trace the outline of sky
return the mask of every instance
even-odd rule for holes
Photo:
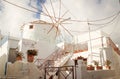
[[[86,22],[82,22],[70,21],[66,21],[71,24],[64,24],[64,25],[70,32],[74,34],[78,34],[78,35],[87,31],[88,31],[88,22],[92,20],[97,20],[105,18],[113,15],[119,12],[120,10],[120,5],[119,0],[61,0],[61,13],[60,11],[61,16],[64,15],[63,18],[67,19],[70,18],[70,20],[77,20],[88,21]],[[46,12],[44,7],[40,6],[44,4],[45,4],[47,8],[51,15],[54,15],[52,11],[53,10],[50,4],[50,1],[42,0],[5,0],[15,4],[21,6],[30,10],[32,11],[30,11],[17,7],[8,3],[3,0],[0,0],[0,29],[2,34],[7,35],[9,34],[11,36],[20,37],[20,27],[24,24],[32,21],[41,19],[46,20],[45,16],[39,15],[41,14],[41,10],[43,10]],[[92,31],[93,30],[101,30],[107,33],[112,38],[114,42],[119,44],[120,46],[120,40],[119,42],[120,37],[119,33],[120,25],[120,13],[113,21],[105,25],[95,25],[96,24],[103,24],[108,22],[114,18],[115,17],[109,18],[109,19],[90,23],[94,25],[92,25],[90,25]],[[59,0],[52,0],[55,11],[57,18],[59,15]],[[36,7],[38,9],[33,8],[32,6]],[[39,13],[30,12],[33,11],[37,12]],[[65,16],[64,14],[65,12]]]

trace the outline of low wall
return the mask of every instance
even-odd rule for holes
[[[8,42],[6,41],[0,48],[0,76],[3,76],[5,73],[6,67],[5,66],[7,61],[8,55]]]

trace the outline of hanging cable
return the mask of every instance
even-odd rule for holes
[[[30,12],[37,13],[41,13],[33,10],[31,10],[26,8],[18,5],[10,2],[6,0],[3,0],[3,1],[15,6],[28,11]],[[113,17],[118,14],[120,14],[120,11],[118,11],[118,12],[114,14],[111,16],[109,16],[105,18],[96,20],[91,20],[88,22],[94,22],[107,20]],[[78,22],[86,22],[88,21],[76,20],[71,20],[73,19],[69,20],[69,21]],[[44,13],[42,14],[49,17],[53,17],[47,14],[42,11],[40,12]],[[54,17],[57,18],[59,19],[59,17]],[[63,19],[65,18],[60,18]],[[61,1],[61,3],[62,3],[62,2]],[[34,8],[35,8],[35,7],[34,6]]]
[[[120,14],[120,11],[117,12],[118,12],[112,15],[102,19],[98,19],[98,20],[91,20],[89,21],[89,25],[93,25],[96,26],[97,25],[97,26],[102,26],[98,28],[90,31],[94,31],[95,30],[101,29],[101,28],[106,27],[105,25],[109,24],[114,21],[119,15]],[[56,17],[55,15],[53,18],[52,16],[42,11],[41,11],[45,16],[48,16],[49,18],[53,19],[54,21],[55,19],[60,19],[61,20],[61,23],[60,24],[62,23],[62,21],[64,21],[65,20],[65,21],[73,21],[73,22],[87,22],[87,21],[82,21],[82,20],[73,20],[71,18],[67,20],[62,17]],[[29,12],[33,12],[33,13],[41,13],[33,10],[31,10],[21,6],[19,6],[19,5],[12,3],[6,0],[3,0],[5,2],[9,3],[9,4],[16,6],[16,7],[19,7],[19,8],[29,11]],[[91,22],[101,22],[102,21],[108,20],[111,19],[109,22],[106,22],[106,23],[100,23],[101,24],[91,23]],[[62,1],[60,0],[60,5],[59,5],[61,10],[61,3],[63,6],[64,4],[62,3]],[[83,32],[88,32],[88,31],[78,31],[78,32],[82,32],[83,33]],[[34,9],[37,9],[37,8],[33,7]],[[73,31],[73,32],[77,32],[77,31]],[[66,14],[68,11],[65,13]],[[60,10],[59,13],[60,13]],[[119,1],[120,2],[120,0]],[[51,4],[52,5],[52,3]],[[52,6],[52,7],[54,7]],[[64,14],[63,15],[64,16]],[[63,26],[62,26],[64,28]],[[52,28],[54,28],[52,27]],[[51,29],[50,30],[51,31]],[[70,33],[68,32],[70,34]],[[65,7],[65,6],[64,7]],[[45,7],[46,8],[46,7]],[[70,11],[69,12],[70,12]],[[53,19],[54,18],[54,19]],[[112,18],[112,19],[111,18]],[[62,20],[61,20],[62,19]]]
[[[103,18],[103,19],[91,20],[88,22],[95,22],[100,21],[107,20],[117,15],[118,14],[120,14],[120,11],[118,11],[118,12],[110,16]],[[87,24],[87,21],[79,20],[75,20],[72,19],[68,21],[80,22],[86,22]],[[69,9],[63,4],[65,3],[61,2],[64,7],[64,8]],[[76,18],[70,11],[69,12],[72,16]],[[120,3],[120,0],[119,1]]]
[[[113,30],[112,31],[109,35],[111,36],[114,32],[115,31],[117,30],[115,30],[118,26],[118,24],[120,20],[119,19],[120,17],[118,17],[118,19],[114,26]]]
[[[109,22],[99,24],[91,23],[89,24],[92,25],[106,25],[112,22],[117,18],[120,13],[119,11],[114,18],[113,16],[113,20],[112,18]]]

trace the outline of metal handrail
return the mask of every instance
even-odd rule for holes
[[[74,79],[75,77],[74,78],[75,74],[75,71],[74,73],[75,66],[71,65],[72,66],[68,66],[54,67],[46,67],[45,70],[45,77],[43,78],[47,79],[48,76],[49,79],[54,79],[55,76],[57,76],[57,79],[61,79],[59,78],[62,77],[62,79]],[[69,73],[66,73],[67,70]],[[51,78],[51,77],[52,77],[53,78]],[[55,79],[56,79],[56,78],[55,77]]]
[[[114,52],[115,50],[117,54],[120,55],[120,50],[119,49],[115,44],[110,38],[111,37],[106,37],[108,38],[108,42],[107,42],[109,46],[111,46],[114,50]]]
[[[57,48],[54,52],[45,59],[40,61],[40,59],[36,59],[40,62],[43,62],[41,63],[40,63],[39,67],[40,69],[44,67],[45,69],[45,67],[54,66],[54,61],[56,61],[59,57],[59,59],[63,57],[65,53],[65,50],[60,48]],[[108,38],[107,41],[107,45],[108,45],[112,46],[115,51],[120,55],[120,51],[116,45],[114,43],[109,37],[105,37]],[[103,37],[98,37],[100,38],[91,39],[93,40],[97,39],[101,39],[101,41]],[[103,48],[104,46],[103,45],[103,41],[102,44]],[[37,61],[36,60],[36,62],[37,62]]]
[[[40,69],[50,66],[54,66],[54,61],[56,61],[59,57],[60,59],[65,51],[62,49],[59,48],[57,49],[50,55],[45,59],[41,61],[44,61],[37,67]],[[40,59],[38,59],[34,62],[38,62],[36,61],[39,60],[38,64],[39,63],[41,62]],[[51,62],[52,62],[52,63],[51,64]]]

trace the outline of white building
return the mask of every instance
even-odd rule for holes
[[[24,53],[25,58],[23,61],[27,62],[27,53],[26,53],[28,49],[34,49],[38,50],[38,56],[36,56],[34,63],[40,68],[47,65],[47,67],[54,66],[59,68],[66,66],[75,66],[73,61],[72,58],[74,59],[75,58],[81,56],[85,58],[87,58],[87,63],[89,64],[84,64],[84,62],[80,60],[78,60],[78,63],[77,70],[72,70],[77,73],[71,74],[67,78],[72,77],[72,79],[115,79],[119,79],[120,77],[120,61],[119,63],[120,58],[120,56],[119,58],[120,53],[119,49],[117,47],[108,36],[108,35],[103,32],[99,31],[95,31],[90,33],[91,34],[87,33],[83,35],[78,36],[74,36],[74,39],[70,41],[72,42],[70,43],[63,42],[58,48],[58,43],[57,43],[55,38],[57,29],[55,27],[48,33],[47,33],[50,29],[52,26],[52,24],[41,21],[34,21],[34,23],[30,24],[26,24],[23,28],[22,32],[22,36],[21,39],[14,38],[9,36],[3,36],[0,42],[0,76],[2,77],[4,76],[5,78],[7,72],[7,68],[8,62],[14,62],[15,60],[15,54],[16,50],[18,50]],[[104,61],[109,60],[112,62],[111,65],[111,70],[101,69],[103,70],[87,70],[87,66],[93,64],[92,61],[94,60],[99,61],[99,65],[104,66]],[[46,79],[47,79],[52,76],[51,75],[52,73],[54,74],[58,72],[53,72],[48,75],[47,74],[43,74],[46,75]],[[60,79],[64,79],[64,76],[60,75],[60,72],[55,79],[58,79],[58,76]],[[64,70],[66,71],[62,73],[65,75],[69,74],[69,72],[67,73],[68,70]],[[53,62],[47,62],[51,60]],[[44,59],[42,62],[41,59]],[[54,63],[51,65],[49,64]],[[74,74],[74,78],[73,76]]]

